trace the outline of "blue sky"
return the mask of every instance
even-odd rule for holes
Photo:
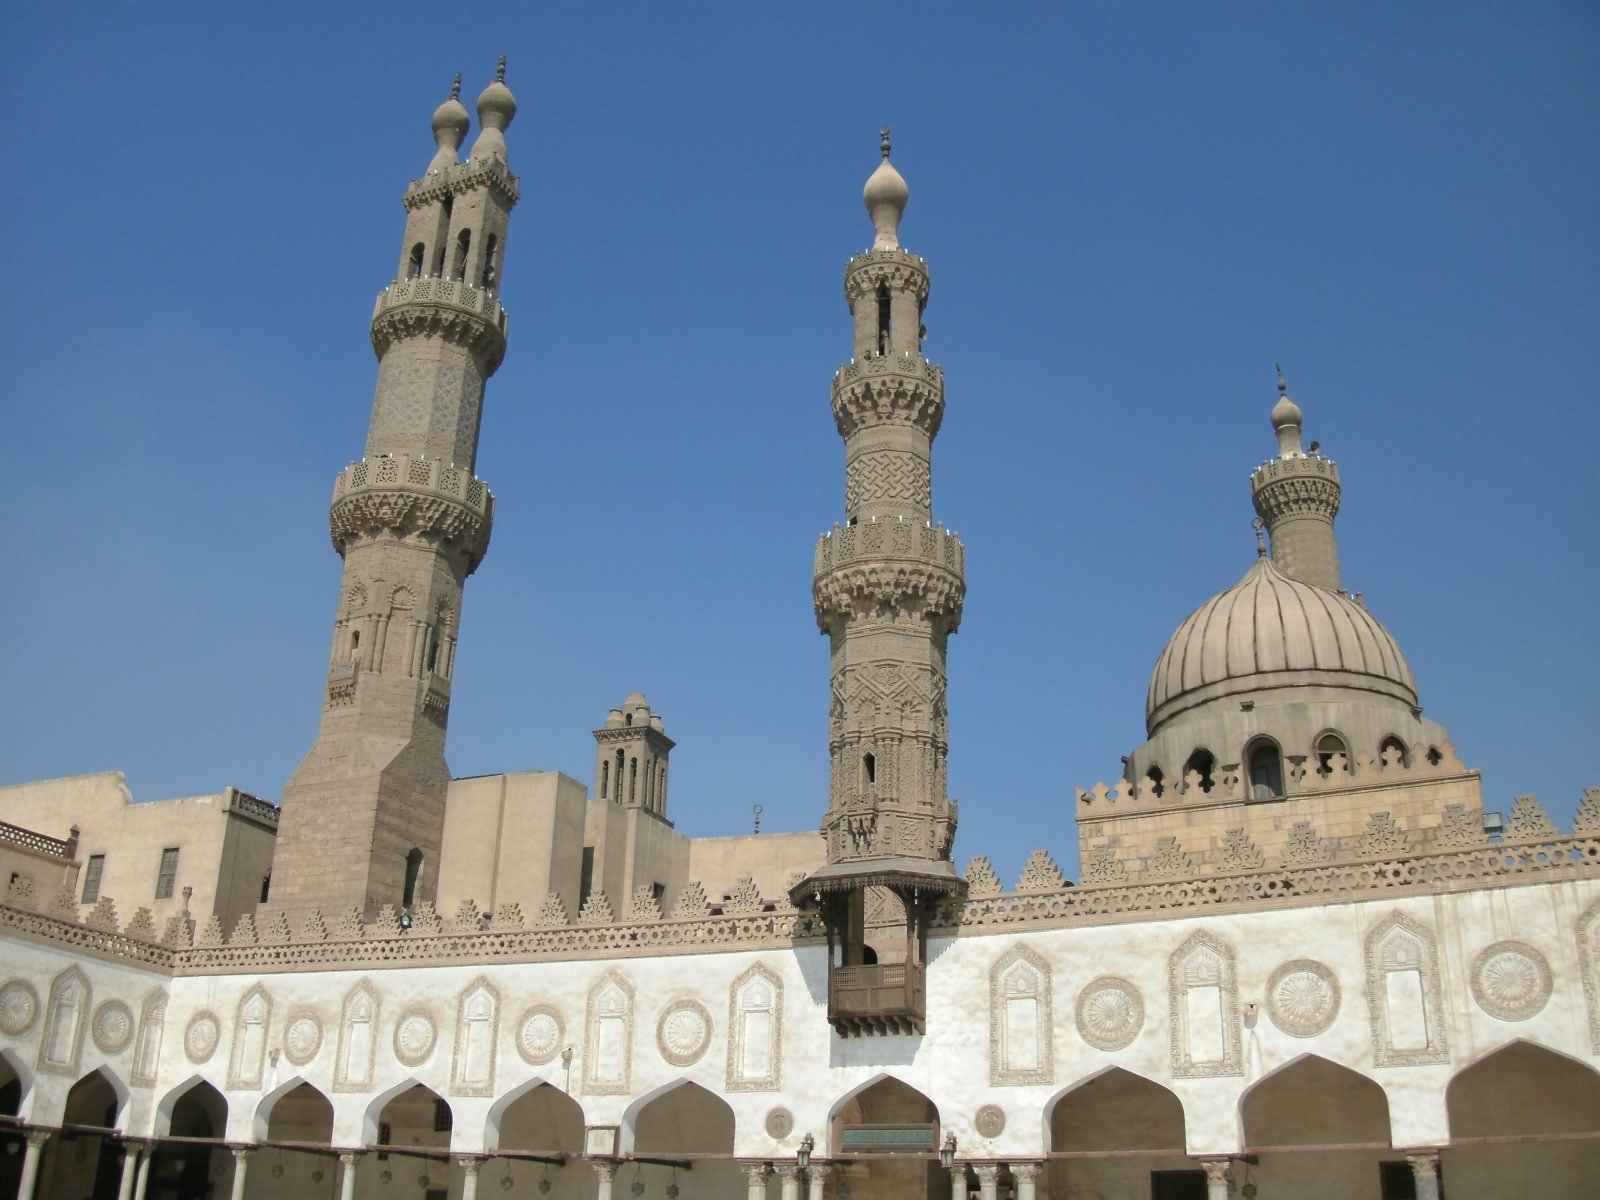
[[[549,768],[590,779],[594,729],[629,690],[645,689],[676,741],[670,815],[690,834],[743,832],[760,802],[766,829],[814,828],[825,805],[827,661],[808,593],[813,538],[843,512],[843,458],[828,407],[830,375],[851,350],[840,268],[871,239],[859,196],[886,121],[913,195],[901,235],[933,268],[927,351],[947,372],[948,413],[935,450],[935,513],[967,542],[969,602],[951,651],[952,791],[963,803],[957,858],[987,852],[1008,881],[1036,845],[1074,864],[1073,786],[1108,779],[1141,737],[1147,674],[1170,631],[1253,561],[1247,474],[1270,451],[1274,360],[1346,483],[1339,531],[1346,578],[1408,651],[1426,707],[1483,775],[1491,808],[1532,791],[1563,821],[1597,771],[1595,466],[1600,260],[1600,18],[1591,4],[1100,4],[484,6],[33,5],[8,15],[0,62],[10,162],[5,503],[16,519],[4,592],[2,782],[121,768],[142,800],[239,786],[272,799],[313,739],[339,575],[325,520],[332,477],[361,450],[375,372],[365,325],[400,252],[402,188],[431,158],[428,118],[459,68],[469,102],[505,52],[521,110],[508,139],[523,186],[502,276],[512,346],[488,396],[479,467],[499,498],[493,545],[465,601],[448,752],[456,775]]]

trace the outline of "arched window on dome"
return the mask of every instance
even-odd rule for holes
[[[1215,757],[1210,751],[1203,748],[1196,748],[1187,761],[1185,767],[1184,775],[1186,783],[1191,775],[1199,775],[1198,786],[1203,793],[1209,793],[1214,785]]]
[[[1380,764],[1385,767],[1405,767],[1409,765],[1407,748],[1404,742],[1395,735],[1389,735],[1380,743],[1379,752]]]
[[[1317,739],[1315,747],[1317,762],[1317,773],[1325,778],[1335,773],[1335,756],[1342,756],[1344,763],[1344,773],[1349,771],[1349,755],[1348,748],[1344,740],[1338,733],[1330,731],[1323,734]]]
[[[1276,743],[1268,738],[1259,738],[1247,747],[1246,760],[1248,767],[1251,792],[1250,799],[1257,801],[1280,799],[1284,795],[1282,758],[1280,749]]]
[[[1153,764],[1146,773],[1146,779],[1150,785],[1151,793],[1158,798],[1164,796],[1166,790],[1164,782],[1164,774],[1158,764]]]

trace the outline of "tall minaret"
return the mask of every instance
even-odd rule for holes
[[[357,905],[370,916],[386,902],[401,907],[434,897],[449,772],[443,753],[464,582],[480,563],[489,543],[494,501],[486,484],[474,476],[484,385],[504,357],[507,321],[498,299],[509,214],[519,195],[518,179],[509,170],[504,132],[517,112],[501,59],[496,76],[477,100],[480,131],[465,163],[458,156],[470,122],[456,84],[431,119],[437,150],[423,177],[412,182],[402,196],[407,215],[397,277],[376,299],[370,337],[380,365],[364,455],[335,478],[330,518],[332,542],[344,561],[319,737],[285,788],[269,903],[275,908],[335,910]]]
[[[865,886],[890,886],[907,905],[912,941],[921,940],[921,907],[936,895],[961,891],[949,860],[956,826],[956,807],[947,797],[946,646],[960,619],[964,599],[963,548],[954,535],[931,523],[931,447],[945,407],[942,371],[922,357],[922,315],[930,291],[927,263],[900,247],[897,230],[910,190],[891,162],[888,130],[883,131],[881,162],[866,184],[863,197],[876,233],[872,248],[848,261],[843,278],[854,329],[853,358],[833,377],[832,410],[846,450],[845,522],[823,535],[816,550],[813,594],[817,620],[831,645],[831,798],[823,824],[829,865],[795,888],[797,897],[839,902],[829,923],[841,937],[845,964],[863,962],[859,908]],[[907,955],[919,963],[916,944]]]
[[[1332,460],[1315,453],[1308,455],[1301,446],[1302,410],[1290,397],[1281,368],[1277,373],[1278,398],[1270,417],[1279,442],[1279,454],[1252,472],[1251,487],[1254,506],[1270,535],[1274,565],[1284,574],[1310,584],[1336,591],[1341,589],[1338,552],[1333,525],[1342,499],[1338,468]]]

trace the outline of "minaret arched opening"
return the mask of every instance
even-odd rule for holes
[[[879,356],[887,354],[892,343],[892,314],[890,293],[887,284],[879,283],[875,294],[877,309],[877,352]]]
[[[407,271],[408,277],[413,278],[420,277],[423,272],[425,260],[425,244],[420,241],[414,244],[410,252]]]
[[[498,244],[498,239],[494,233],[488,233],[484,245],[483,258],[480,271],[479,286],[485,289],[493,289],[495,285],[496,255]]]
[[[471,229],[462,229],[456,238],[454,255],[451,272],[451,278],[459,280],[464,278],[471,244]]]
[[[412,907],[416,898],[416,893],[421,877],[424,864],[424,856],[420,848],[414,848],[406,855],[402,907],[408,909]]]

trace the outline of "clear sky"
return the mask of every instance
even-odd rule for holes
[[[935,451],[934,513],[966,541],[970,599],[951,653],[951,791],[962,802],[957,858],[986,852],[1008,882],[1037,845],[1073,873],[1073,785],[1111,779],[1142,734],[1147,675],[1170,632],[1253,562],[1248,472],[1270,452],[1274,360],[1346,484],[1339,533],[1346,578],[1409,653],[1427,709],[1484,777],[1490,808],[1532,791],[1564,822],[1599,771],[1595,394],[1600,355],[1600,9],[1591,3],[1445,4],[255,5],[21,5],[0,34],[8,159],[4,501],[13,521],[4,587],[0,782],[120,768],[141,800],[241,787],[273,800],[315,735],[339,575],[325,518],[333,475],[361,452],[376,368],[366,334],[371,302],[400,258],[402,190],[433,154],[427,120],[459,68],[469,105],[503,51],[521,108],[508,140],[523,187],[502,276],[512,344],[488,395],[478,470],[498,495],[494,541],[466,596],[448,745],[456,775],[553,768],[590,780],[594,729],[630,689],[645,690],[675,739],[670,815],[690,834],[746,832],[759,802],[767,829],[815,828],[826,804],[827,649],[810,612],[812,542],[843,510],[843,454],[829,414],[829,379],[851,349],[840,269],[871,237],[859,196],[886,121],[913,194],[901,237],[932,264],[927,353],[945,367],[949,408]]]

